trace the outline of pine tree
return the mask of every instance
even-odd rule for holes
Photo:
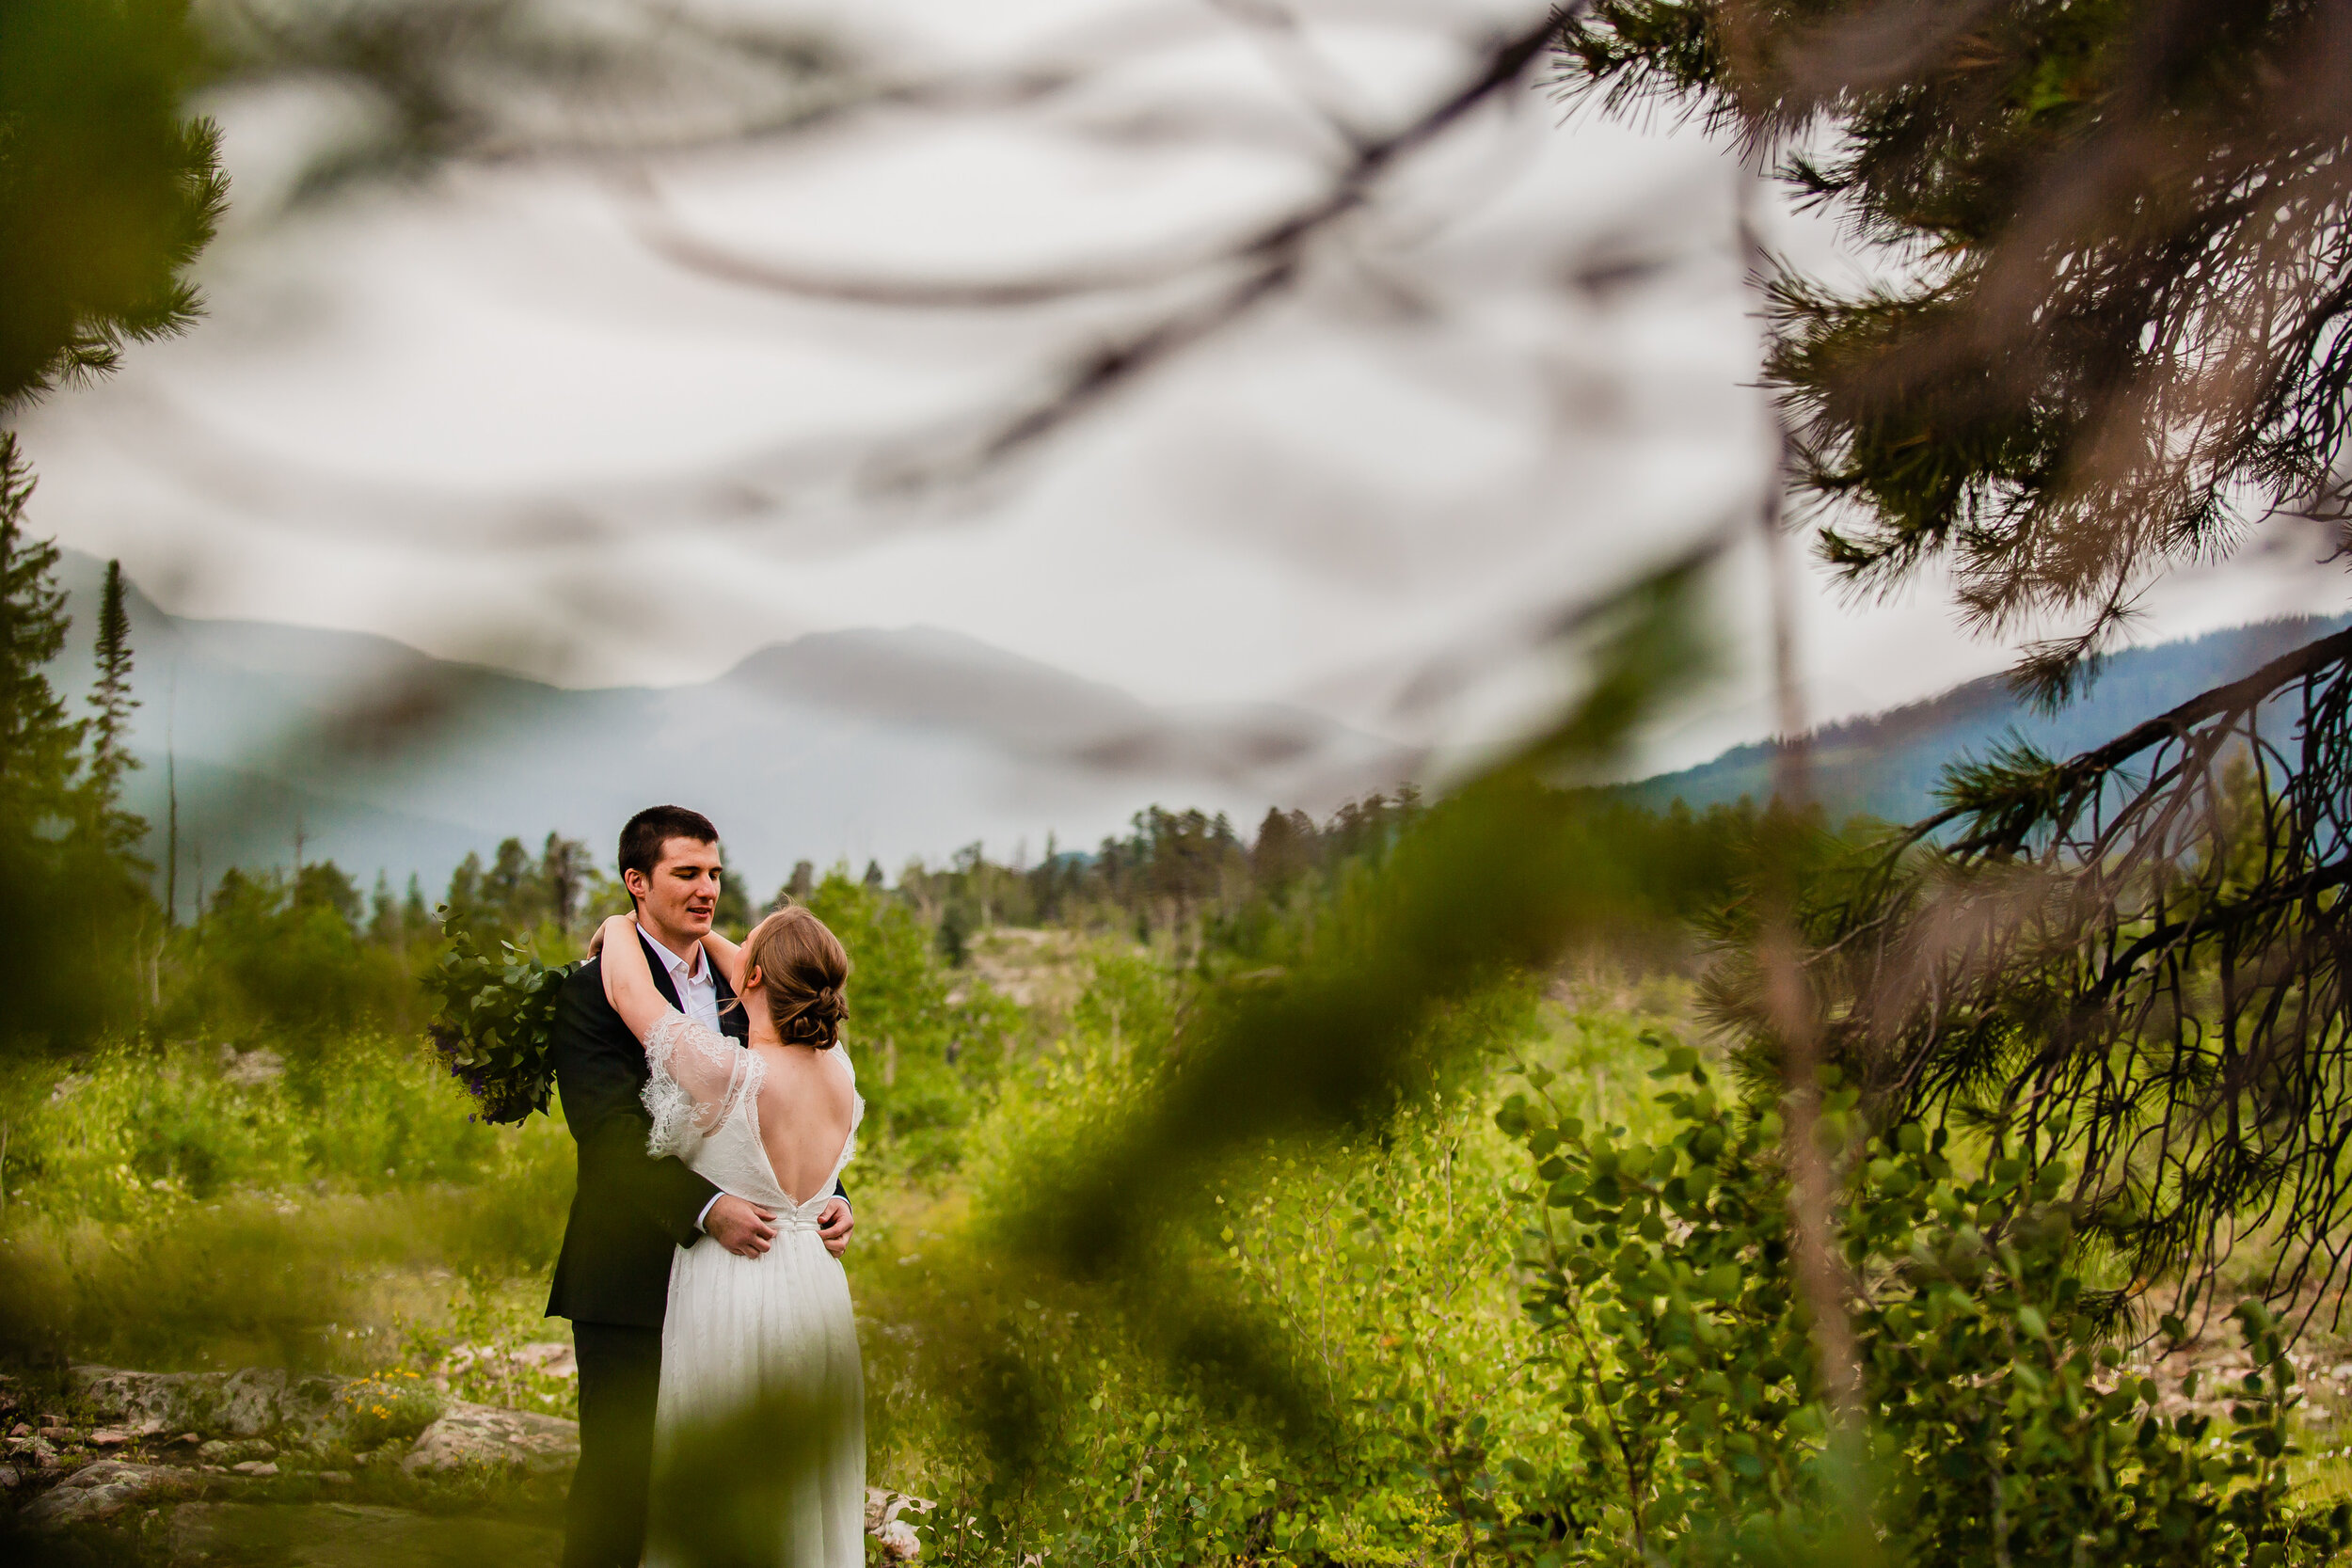
[[[2065,634],[2030,649],[2018,673],[2049,701],[2069,692],[2150,579],[2172,563],[2229,552],[2252,520],[2280,506],[2343,522],[2352,514],[2352,483],[2338,464],[2352,419],[2352,187],[2340,175],[2351,149],[2340,12],[2306,3],[2249,7],[2227,0],[2085,6],[2018,0],[1919,9],[1912,26],[1875,0],[1597,0],[1563,27],[1565,90],[1617,107],[1661,99],[1770,159],[1802,200],[1833,209],[1899,262],[1900,283],[1867,286],[1784,272],[1774,280],[1768,374],[1795,427],[1794,478],[1823,510],[1822,555],[1857,587],[1883,592],[1933,566],[1950,571],[1964,618],[1994,634],[2071,620]]]
[[[109,562],[103,582],[96,641],[96,683],[87,702],[97,716],[89,723],[89,757],[84,786],[90,819],[102,842],[119,854],[130,854],[147,832],[145,820],[119,808],[123,773],[140,765],[129,750],[129,714],[139,705],[130,692],[133,659],[124,583],[119,560]]]
[[[85,725],[69,718],[67,704],[51,686],[45,669],[63,648],[70,624],[63,594],[54,578],[58,554],[53,543],[26,538],[23,512],[33,488],[12,435],[0,432],[0,811],[11,830],[29,831],[65,816]]]
[[[54,546],[26,537],[24,517],[32,481],[8,420],[56,385],[111,371],[126,343],[175,334],[193,321],[199,304],[184,275],[211,234],[225,198],[215,128],[183,108],[204,60],[183,4],[122,5],[111,0],[47,0],[0,7],[0,875],[19,916],[0,922],[0,993],[10,1001],[0,1037],[9,1042],[84,1038],[120,1009],[139,1006],[135,965],[120,961],[152,910],[129,847],[128,820],[107,822],[121,833],[72,833],[92,797],[75,786],[84,733],[44,673],[68,632]]]
[[[595,858],[585,844],[550,832],[545,840],[538,870],[548,902],[548,915],[559,929],[569,930],[584,898]]]
[[[213,233],[226,198],[215,127],[183,109],[203,66],[203,52],[183,4],[121,4],[117,0],[44,0],[0,7],[0,412],[20,405],[57,385],[113,370],[126,341],[150,341],[184,329],[199,309],[185,272]]]
[[[402,926],[400,906],[394,900],[387,873],[380,868],[370,896],[367,938],[374,945],[396,950],[405,946],[405,934]]]

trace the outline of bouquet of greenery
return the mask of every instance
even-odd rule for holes
[[[554,1085],[550,1037],[559,988],[578,963],[548,966],[510,943],[501,942],[501,956],[485,955],[472,932],[446,927],[451,945],[424,982],[439,1002],[428,1034],[446,1065],[480,1105],[479,1118],[496,1124],[519,1124],[533,1112],[546,1112]]]

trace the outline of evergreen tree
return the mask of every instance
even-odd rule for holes
[[[123,579],[119,560],[109,562],[103,582],[96,640],[96,683],[87,702],[96,714],[89,727],[90,749],[85,788],[89,803],[89,815],[103,842],[117,852],[128,856],[147,832],[145,820],[119,808],[123,773],[140,765],[128,750],[130,712],[139,705],[131,693],[133,657]]]
[[[0,432],[0,811],[10,829],[26,832],[65,816],[85,726],[68,717],[67,704],[50,685],[45,667],[61,652],[70,625],[63,594],[54,579],[58,552],[51,542],[29,539],[24,530],[24,509],[33,488],[12,435]]]
[[[493,863],[483,877],[481,897],[487,911],[510,931],[521,931],[536,924],[544,910],[544,892],[536,864],[518,837],[511,837],[500,843]]]
[[[184,273],[212,234],[226,196],[214,126],[183,112],[203,57],[183,3],[172,0],[24,0],[0,8],[0,413],[21,405],[59,383],[111,371],[126,341],[150,341],[184,329],[199,308]]]
[[[547,902],[547,915],[559,929],[569,930],[582,907],[594,861],[587,845],[550,832],[545,840],[539,864],[539,877]]]
[[[292,886],[291,908],[296,911],[320,910],[331,911],[356,932],[361,922],[364,902],[355,880],[330,859],[303,865],[296,871]]]
[[[479,852],[469,850],[453,871],[443,903],[449,923],[463,928],[473,929],[491,913],[484,896],[484,869]]]
[[[2342,13],[2328,6],[2192,0],[2088,6],[2016,0],[1918,10],[1916,26],[1899,28],[1879,0],[1597,0],[1563,27],[1564,87],[1615,107],[1663,99],[1762,152],[1795,147],[1777,171],[1804,200],[1841,209],[1852,230],[1900,257],[1903,282],[1862,287],[1784,272],[1773,284],[1773,340],[1766,372],[1796,424],[1795,478],[1825,508],[1824,558],[1857,586],[1885,591],[1934,565],[1949,569],[1970,623],[1999,633],[2058,616],[2072,631],[2030,650],[2019,673],[2042,696],[2063,696],[2156,572],[2232,549],[2250,520],[2281,506],[2344,521],[2352,491],[2340,461],[2352,416],[2352,188],[2340,176],[2351,145]]]
[[[1270,807],[1262,821],[1250,855],[1251,873],[1260,887],[1270,895],[1278,898],[1316,863],[1317,834],[1311,819],[1303,812]]]
[[[111,371],[124,344],[179,332],[199,307],[184,273],[211,235],[225,196],[214,127],[183,113],[201,55],[180,0],[124,5],[113,0],[43,0],[0,7],[0,370],[1,422],[61,382]],[[0,876],[24,916],[0,924],[0,993],[9,996],[8,1038],[69,1040],[88,1035],[119,1010],[139,1005],[135,965],[123,962],[148,902],[129,849],[139,831],[111,808],[122,755],[118,743],[87,793],[75,789],[83,732],[44,675],[68,629],[52,546],[26,537],[24,514],[32,481],[11,428],[0,422]],[[106,810],[100,833],[74,833],[93,798]]]
[[[401,917],[402,911],[393,897],[387,873],[380,868],[370,898],[369,941],[379,946],[397,949],[405,945],[406,936]]]

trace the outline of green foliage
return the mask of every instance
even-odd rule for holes
[[[1267,1323],[1265,1386],[1238,1393],[1209,1359],[1164,1358],[1158,1275],[1060,1284],[1035,1296],[1004,1245],[1042,1170],[1118,1132],[1182,1059],[1179,1029],[1195,979],[1127,956],[1099,956],[1068,1039],[1007,1073],[998,1101],[973,1127],[959,1189],[971,1194],[976,1256],[924,1257],[859,1279],[862,1312],[919,1328],[921,1378],[885,1347],[872,1370],[877,1386],[926,1390],[931,1398],[874,1400],[876,1468],[944,1500],[924,1529],[927,1555],[953,1563],[1044,1560],[1406,1564],[1450,1557],[1463,1546],[1462,1522],[1439,1479],[1470,1426],[1533,1449],[1543,1445],[1555,1415],[1521,1368],[1537,1342],[1514,1303],[1506,1186],[1516,1152],[1491,1124],[1486,1077],[1420,1099],[1382,1134],[1257,1144],[1235,1155],[1158,1235],[1162,1267],[1222,1304],[1229,1331],[1251,1317]],[[1532,1020],[1523,999],[1470,1025],[1480,1037],[1524,1037]],[[1325,1404],[1327,1417],[1306,1418],[1276,1391],[1287,1386]]]
[[[467,932],[482,946],[509,941],[546,957],[573,951],[596,921],[630,908],[626,892],[596,869],[586,845],[549,832],[535,860],[516,837],[501,842],[488,867],[470,852],[453,872],[444,904],[443,929]]]
[[[183,329],[198,312],[198,299],[183,275],[211,235],[227,194],[212,125],[184,117],[183,97],[195,84],[200,53],[183,0],[19,0],[0,10],[0,412],[7,412],[61,381],[110,372],[126,341],[150,341]]]
[[[1825,1095],[1824,1137],[1851,1150],[1838,1263],[1851,1283],[1851,1324],[1862,1364],[1858,1409],[1838,1413],[1818,1370],[1819,1346],[1794,1284],[1778,1114],[1722,1100],[1693,1051],[1662,1039],[1655,1070],[1671,1125],[1645,1138],[1562,1107],[1540,1067],[1496,1117],[1535,1162],[1535,1180],[1518,1195],[1532,1223],[1520,1256],[1528,1313],[1547,1338],[1546,1380],[1568,1418],[1568,1451],[1549,1465],[1508,1455],[1502,1469],[1546,1502],[1534,1528],[1504,1521],[1497,1544],[1555,1561],[1788,1561],[1868,1550],[1893,1562],[2079,1563],[2086,1553],[2138,1567],[2320,1560],[2346,1543],[2352,1511],[2304,1518],[2288,1507],[2285,1469],[2295,1393],[2279,1323],[2258,1301],[2235,1310],[2253,1367],[2233,1393],[2226,1430],[2195,1410],[2167,1415],[2163,1391],[2112,1343],[2113,1302],[2086,1286],[2057,1166],[2031,1167],[1995,1144],[1971,1162],[1947,1135],[1912,1125],[1867,1136],[1850,1088]],[[1849,1420],[1860,1446],[1841,1448],[1833,1435]]]
[[[422,1386],[413,1370],[372,1372],[346,1386],[340,1397],[347,1414],[347,1446],[355,1451],[369,1449],[389,1440],[411,1439],[439,1417],[446,1406],[430,1389]]]
[[[578,1418],[578,1375],[548,1367],[545,1353],[562,1345],[564,1334],[545,1317],[547,1294],[540,1278],[511,1279],[492,1271],[474,1271],[454,1283],[439,1303],[401,1320],[397,1332],[403,1372],[422,1373],[453,1398],[514,1409],[526,1409],[573,1419]]]
[[[408,1026],[416,1014],[413,963],[408,952],[366,940],[358,924],[362,903],[350,879],[329,862],[308,864],[290,881],[278,872],[225,872],[196,924],[170,934],[165,950],[172,982],[153,1022],[167,1033],[204,1037],[268,1039],[305,1054],[352,1028]]]
[[[6,1137],[0,1259],[0,1346],[14,1354],[61,1354],[150,1368],[275,1362],[363,1368],[382,1342],[343,1327],[401,1307],[409,1272],[431,1265],[500,1279],[536,1275],[551,1262],[572,1181],[571,1144],[557,1122],[501,1132],[470,1118],[471,1104],[430,1053],[412,1041],[349,1035],[280,1066],[268,1052],[231,1057],[215,1048],[112,1045],[61,1070],[12,1074],[0,1107]]]
[[[8,1169],[8,1201],[16,1210],[113,1223],[184,1202],[213,1200],[233,1186],[274,1188],[293,1185],[302,1175],[303,1141],[296,1122],[297,1107],[278,1083],[234,1091],[223,1081],[221,1064],[193,1052],[160,1053],[119,1043],[93,1054],[70,1073],[27,1079],[28,1102],[14,1107]]]
[[[1661,99],[1764,150],[1793,149],[1777,173],[1800,201],[1840,206],[1853,231],[1890,253],[1899,282],[1876,287],[1784,273],[1772,285],[1774,340],[1766,369],[1795,425],[1799,480],[1835,513],[1820,540],[1825,560],[1854,581],[1885,588],[1942,561],[1971,620],[2003,632],[2045,611],[2078,619],[2075,633],[2032,651],[2023,670],[2044,697],[2060,698],[2082,673],[2081,657],[2121,628],[2141,586],[2165,566],[2233,548],[2267,510],[2345,496],[2337,463],[2352,402],[2352,341],[2344,332],[2349,202],[2331,174],[2349,150],[2334,61],[2343,20],[2325,7],[2190,0],[2172,6],[2000,0],[1899,24],[1867,0],[1597,0],[1563,25],[1563,85],[1614,107]]]
[[[428,1034],[447,1067],[481,1108],[483,1118],[493,1123],[519,1123],[534,1112],[547,1112],[554,1087],[552,1035],[556,1005],[563,983],[577,964],[548,967],[508,942],[496,958],[483,952],[469,928],[452,921],[447,947],[427,975],[425,986],[438,1002]]]
[[[851,958],[846,1045],[854,1054],[866,1112],[860,1143],[863,1153],[902,1163],[910,1172],[935,1170],[955,1163],[961,1130],[982,1102],[1008,1054],[1026,1031],[1020,1010],[979,984],[952,989],[930,934],[910,904],[850,878],[845,863],[829,872],[807,895],[805,905],[840,939]]]
[[[239,1191],[287,1192],[325,1183],[338,1190],[374,1194],[418,1183],[481,1180],[501,1163],[501,1136],[469,1120],[465,1097],[447,1085],[430,1055],[412,1044],[364,1036],[341,1037],[332,1049],[283,1063],[268,1052],[243,1057],[209,1047],[160,1048],[119,1042],[82,1058],[69,1073],[24,1076],[5,1114],[10,1129],[7,1170],[9,1212],[115,1223],[169,1213],[178,1204],[213,1202]]]

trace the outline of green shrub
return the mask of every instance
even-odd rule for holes
[[[82,1058],[72,1070],[23,1074],[15,1081],[7,1170],[9,1205],[22,1212],[52,1213],[89,1222],[118,1222],[190,1201],[205,1201],[235,1186],[279,1187],[300,1180],[305,1138],[281,1082],[232,1085],[225,1080],[217,1054],[201,1048],[168,1051],[115,1043]]]
[[[357,1453],[378,1446],[387,1441],[413,1439],[441,1416],[447,1404],[412,1369],[371,1372],[346,1386],[341,1395],[345,1446]]]
[[[1859,1430],[1843,1444],[1792,1273],[1778,1115],[1720,1100],[1694,1052],[1662,1044],[1668,1130],[1648,1139],[1587,1122],[1550,1095],[1551,1075],[1535,1068],[1496,1118],[1536,1160],[1535,1180],[1518,1195],[1532,1221],[1520,1257],[1527,1311],[1547,1340],[1549,1396],[1567,1418],[1565,1452],[1543,1455],[1488,1437],[1473,1480],[1540,1499],[1533,1514],[1485,1508],[1497,1547],[1551,1563],[1786,1561],[1862,1552],[1897,1563],[2180,1565],[2319,1560],[2344,1542],[2352,1510],[2319,1518],[2292,1507],[2285,1476],[2294,1386],[2277,1322],[2251,1300],[2234,1311],[2252,1363],[2222,1425],[2193,1410],[2166,1418],[2157,1383],[2130,1370],[2112,1338],[2115,1302],[2086,1288],[2056,1167],[2025,1185],[2026,1166],[1994,1143],[1980,1161],[1962,1162],[1945,1132],[1908,1125],[1867,1140],[1857,1131],[1853,1092],[1829,1087],[1825,1132],[1851,1148],[1838,1260],[1855,1285],[1851,1322],[1860,1365]]]
[[[208,901],[202,919],[173,933],[167,946],[167,995],[150,1022],[155,1031],[175,1037],[268,1042],[297,1056],[357,1027],[413,1029],[422,1011],[415,967],[428,953],[368,942],[358,929],[358,894],[330,862],[306,867],[291,884],[279,873],[226,873]]]
[[[327,1338],[328,1324],[377,1320],[407,1304],[417,1272],[440,1267],[500,1279],[541,1276],[554,1256],[572,1186],[572,1147],[559,1120],[502,1131],[471,1120],[469,1101],[420,1043],[346,1037],[287,1064],[280,1074],[239,1082],[214,1049],[116,1044],[79,1060],[71,1071],[18,1072],[0,1115],[6,1132],[3,1338],[19,1353],[61,1354],[157,1368],[233,1363],[237,1358],[347,1367],[363,1347]]]
[[[1007,1075],[997,1102],[971,1130],[963,1176],[977,1220],[961,1255],[894,1299],[856,1279],[862,1311],[929,1338],[930,1387],[947,1391],[946,1407],[890,1406],[875,1423],[875,1469],[945,1499],[939,1523],[926,1527],[927,1552],[946,1564],[1046,1561],[1420,1563],[1452,1558],[1465,1539],[1444,1476],[1460,1432],[1473,1423],[1512,1443],[1542,1448],[1557,1418],[1522,1373],[1539,1340],[1517,1307],[1505,1184],[1517,1153],[1489,1119],[1496,1091],[1488,1075],[1418,1095],[1383,1131],[1256,1149],[1168,1221],[1148,1278],[1041,1282],[998,1265],[1018,1244],[992,1218],[1017,1212],[1042,1163],[1115,1135],[1160,1073],[1182,1067],[1177,1034],[1190,983],[1155,965],[1104,954],[1073,1013],[1073,1037]],[[1157,1317],[1152,1280],[1175,1274],[1228,1310],[1225,1319],[1172,1323]],[[1522,1037],[1532,1022],[1525,997],[1512,997],[1454,1022],[1490,1040]],[[1219,1332],[1229,1353],[1258,1356],[1264,1375],[1254,1393],[1201,1363]],[[895,1376],[887,1340],[873,1369],[878,1383]]]

